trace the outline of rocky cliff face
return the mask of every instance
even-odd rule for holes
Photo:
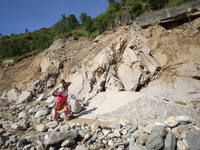
[[[96,108],[92,113],[83,117],[96,118],[103,120],[121,118],[141,117],[142,118],[166,118],[172,115],[188,115],[194,119],[200,119],[199,113],[200,91],[199,93],[200,83],[200,52],[200,18],[193,20],[193,33],[191,32],[189,23],[182,24],[181,26],[168,30],[159,25],[151,26],[145,29],[141,29],[140,27],[130,26],[121,27],[116,30],[105,33],[94,40],[82,37],[61,39],[55,41],[53,45],[48,49],[34,57],[26,59],[16,64],[9,66],[1,65],[1,91],[7,89],[11,89],[14,83],[13,91],[8,91],[16,96],[10,100],[18,100],[19,92],[26,90],[31,91],[36,97],[45,92],[49,92],[58,84],[59,80],[63,78],[72,82],[72,84],[69,89],[70,96],[69,101],[78,101],[84,104],[88,110]],[[3,97],[6,95],[5,91]]]

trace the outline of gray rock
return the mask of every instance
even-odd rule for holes
[[[119,123],[111,123],[113,124],[109,125],[110,128],[115,129],[119,129],[123,126]]]
[[[36,126],[36,130],[40,132],[44,132],[48,130],[48,127],[44,126],[46,125],[40,124]]]
[[[45,143],[46,146],[49,146],[55,144],[60,143],[67,139],[73,139],[77,138],[77,131],[75,130],[69,130],[71,131],[63,132],[53,132],[50,136],[50,138],[46,139],[44,143]]]
[[[47,82],[47,88],[53,88],[54,87],[56,83],[56,79],[54,77],[50,77]]]
[[[129,149],[131,149],[135,144],[135,136],[133,135],[132,134],[130,140],[129,145]]]
[[[31,147],[30,150],[35,150],[35,147]]]
[[[141,136],[144,132],[142,129],[139,129],[137,130],[133,133],[131,134],[135,136],[135,138],[137,138]]]
[[[4,145],[6,141],[6,138],[4,136],[0,136],[0,146]]]
[[[139,145],[135,145],[132,147],[128,149],[131,150],[146,150],[148,149],[144,146]]]
[[[61,145],[62,147],[66,147],[74,145],[76,143],[75,139],[68,139],[64,141],[63,141]]]
[[[158,150],[163,147],[163,143],[164,145],[163,140],[163,139],[158,130],[154,130],[150,135],[147,141],[146,142],[146,146],[148,150]]]
[[[94,42],[98,42],[99,40],[103,38],[103,35],[101,35],[97,36],[94,40]]]
[[[84,145],[80,145],[76,146],[75,150],[89,150],[89,148]]]
[[[146,133],[142,134],[139,138],[139,142],[141,145],[145,145],[145,141],[146,142],[148,138],[148,134]]]
[[[48,110],[40,110],[35,114],[35,118],[39,118],[48,114]]]
[[[162,137],[163,137],[167,134],[166,130],[164,126],[154,126],[152,130],[152,132],[157,131],[158,131],[159,135]]]
[[[44,150],[45,148],[43,144],[39,144],[37,148],[37,150]]]
[[[149,134],[150,134],[154,125],[150,124],[149,124],[143,128],[144,132],[148,133]]]
[[[32,100],[32,91],[23,91],[21,95],[19,97],[17,101],[18,104],[19,102],[19,104],[28,102]]]
[[[187,132],[186,135],[186,139],[188,144],[188,148],[191,150],[199,150],[200,146],[200,141],[199,143],[200,139],[200,131],[189,131],[191,132]]]
[[[170,133],[168,133],[164,142],[165,143],[164,146],[164,150],[175,150],[176,148],[176,136],[175,138],[174,134]]]
[[[97,139],[98,135],[96,134],[94,134],[91,139],[87,142],[87,145],[93,144],[96,139]]]
[[[16,144],[17,148],[21,148],[26,145],[27,145],[27,140],[25,139],[21,139],[17,142],[17,146]]]
[[[51,121],[53,122],[48,122],[46,125],[46,127],[51,128],[55,128],[57,125],[58,127],[58,125],[57,121]]]
[[[65,132],[69,130],[70,127],[67,125],[63,126],[61,126],[60,129],[61,132]]]
[[[177,148],[181,150],[188,150],[187,146],[182,142],[184,141],[178,141],[177,144]],[[199,150],[197,149],[189,149],[192,150]]]

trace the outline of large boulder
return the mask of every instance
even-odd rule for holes
[[[121,92],[114,91],[110,91],[108,92],[104,92],[100,93],[91,100],[91,102],[88,107],[87,110],[95,110],[88,114],[87,114],[81,117],[88,118],[97,118],[101,120],[110,120],[120,118],[125,118],[129,119],[134,118],[149,118],[153,119],[160,118],[167,118],[171,116],[186,115],[192,118],[193,119],[198,120],[200,117],[196,110],[191,107],[186,106],[173,103],[174,102],[168,102],[159,98],[141,93],[128,91],[119,91]]]
[[[19,97],[17,101],[18,104],[19,102],[19,104],[28,102],[32,100],[32,91],[23,91],[21,95]]]
[[[16,101],[17,100],[19,96],[17,90],[16,89],[12,89],[8,91],[7,94],[7,99],[10,101]]]
[[[49,96],[45,94],[41,94],[36,100],[37,101],[47,100],[49,97]]]
[[[63,141],[68,139],[71,140],[75,140],[73,139],[77,138],[77,131],[75,130],[69,130],[71,131],[63,132],[54,132],[50,135],[51,136],[44,141],[46,142],[44,142],[46,146],[48,146],[56,144],[63,142]]]
[[[69,99],[69,104],[71,108],[71,111],[74,113],[78,113],[82,110],[82,106],[81,105],[78,101],[73,99]]]

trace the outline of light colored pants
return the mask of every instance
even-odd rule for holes
[[[65,113],[65,117],[67,117],[71,116],[71,111],[69,105],[67,105],[67,111],[63,112]],[[54,112],[53,119],[58,120],[59,116],[59,113]]]

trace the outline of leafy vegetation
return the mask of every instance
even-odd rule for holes
[[[0,32],[0,61],[9,58],[13,58],[17,61],[23,59],[21,58],[27,57],[47,48],[52,44],[55,39],[62,38],[72,36],[85,36],[93,38],[101,34],[106,31],[111,30],[115,28],[115,20],[119,15],[123,16],[125,12],[130,12],[133,21],[136,17],[150,13],[159,9],[167,8],[179,5],[187,2],[194,1],[192,0],[133,0],[122,0],[119,2],[115,2],[115,0],[108,0],[109,6],[106,12],[99,15],[95,18],[93,18],[85,13],[81,13],[78,20],[74,14],[67,16],[65,14],[61,14],[61,19],[49,28],[42,28],[33,32],[29,32],[27,28],[25,29],[25,33],[19,34],[15,34],[13,33],[9,36],[5,35],[4,37]],[[191,11],[192,13],[198,10],[194,8]],[[131,24],[131,22],[127,22],[129,23],[124,23],[127,25]]]
[[[192,7],[191,12],[194,13],[199,10],[197,8],[193,8]]]

